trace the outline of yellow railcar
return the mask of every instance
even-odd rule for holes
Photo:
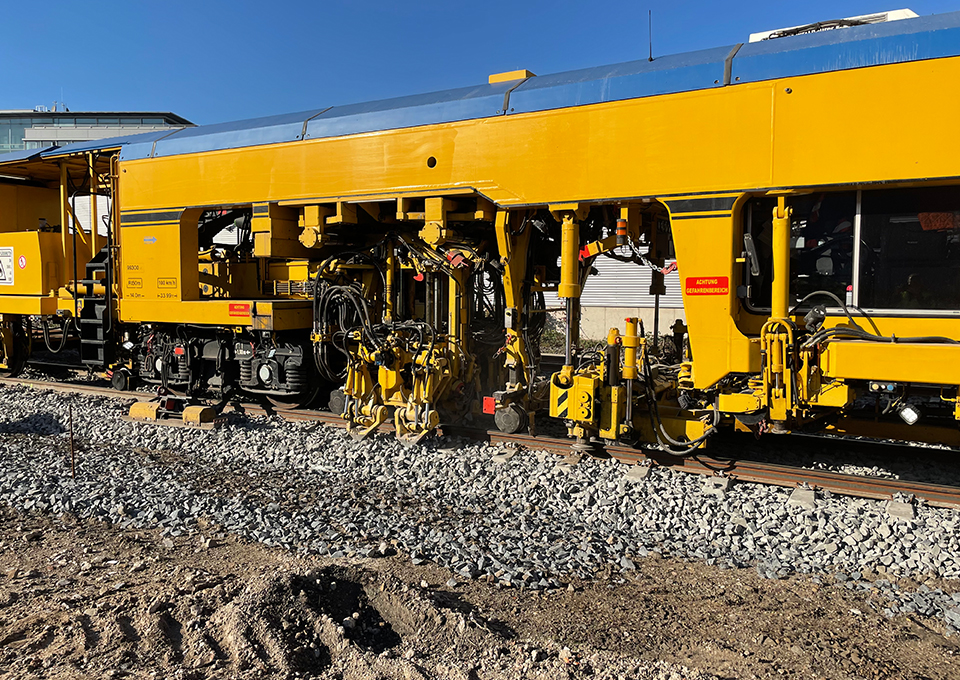
[[[640,443],[682,453],[696,448],[719,426],[759,431],[827,431],[958,444],[960,360],[960,143],[954,116],[960,97],[960,12],[786,37],[543,77],[524,71],[492,76],[484,86],[2,156],[0,206],[0,304],[5,370],[20,370],[39,326],[77,335],[83,363],[113,373],[119,387],[134,378],[195,394],[240,390],[287,403],[309,403],[322,391],[360,437],[392,418],[399,436],[414,442],[442,422],[491,414],[504,431],[525,429],[538,411],[563,420],[585,449],[598,439]],[[668,361],[651,356],[644,331],[631,319],[597,351],[578,346],[579,296],[595,257],[613,256],[655,269],[654,289],[662,283],[664,257],[677,254],[690,346]],[[539,342],[545,325],[544,291],[555,291],[566,305],[564,367],[549,376],[541,370]],[[76,223],[75,202],[108,200],[111,214],[105,229]]]

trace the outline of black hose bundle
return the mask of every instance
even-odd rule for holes
[[[699,437],[690,441],[682,442],[674,439],[667,433],[660,416],[657,399],[653,385],[653,378],[649,361],[644,353],[643,362],[643,383],[647,398],[650,404],[648,411],[653,431],[657,439],[658,447],[665,452],[677,456],[688,456],[695,453],[711,435],[715,433],[720,420],[720,413],[718,404],[714,403],[713,421],[710,427]]]
[[[53,354],[58,354],[63,351],[67,343],[69,336],[69,330],[71,325],[68,319],[64,318],[61,323],[61,337],[59,345],[55,350],[50,339],[50,332],[48,318],[42,315],[41,320],[42,330],[44,342],[49,352]]]
[[[843,311],[853,328],[834,327],[827,329],[821,329],[815,332],[800,345],[802,350],[840,338],[861,340],[884,343],[931,343],[960,344],[957,340],[941,336],[925,336],[907,337],[885,336],[868,332],[861,327],[856,321],[848,308],[840,298],[830,291],[821,290],[812,292],[806,296],[789,312],[789,316],[793,316],[804,303],[816,296],[825,296],[831,298]],[[862,314],[866,315],[862,310],[858,310]]]
[[[315,358],[317,367],[324,378],[332,382],[341,382],[346,374],[346,362],[335,362],[329,354],[329,347],[333,347],[349,361],[350,351],[346,343],[348,336],[359,329],[362,339],[378,349],[382,347],[382,342],[371,321],[369,306],[358,284],[338,285],[320,280],[318,276],[314,292],[314,316],[317,332],[329,336],[330,342],[315,343]]]
[[[489,347],[499,347],[503,345],[504,337],[505,294],[502,276],[493,267],[486,265],[476,270],[472,275],[474,300],[471,328],[472,339],[477,345]]]

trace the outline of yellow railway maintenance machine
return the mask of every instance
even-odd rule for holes
[[[42,340],[52,352],[77,341],[84,364],[112,374],[118,388],[136,379],[190,395],[245,392],[290,405],[311,403],[321,392],[359,438],[389,422],[405,441],[415,442],[438,425],[491,415],[506,432],[527,429],[538,411],[563,420],[582,449],[604,439],[690,453],[720,426],[760,432],[819,431],[960,445],[960,143],[954,114],[960,101],[960,12],[795,35],[550,76],[521,71],[497,75],[478,87],[0,156],[0,307],[4,371],[16,372]],[[674,252],[679,265],[690,350],[669,362],[656,357],[639,322],[629,318],[596,349],[579,346],[579,299],[597,257],[617,257],[654,270],[654,289],[662,284],[664,257]],[[566,307],[564,365],[552,375],[541,374],[540,351],[547,291],[555,291]],[[111,201],[102,230],[77,221],[77,201]]]

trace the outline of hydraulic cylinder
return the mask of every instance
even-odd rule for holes
[[[771,318],[786,319],[789,312],[790,274],[790,234],[791,230],[790,221],[792,209],[785,206],[785,198],[781,196],[778,200],[778,204],[773,213],[773,230],[772,234],[773,268]]]
[[[562,220],[561,243],[561,281],[558,288],[558,297],[565,299],[566,309],[565,348],[565,366],[572,366],[574,346],[579,325],[579,298],[580,294],[579,257],[579,226],[573,213],[564,213]]]

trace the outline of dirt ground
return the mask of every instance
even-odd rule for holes
[[[196,536],[169,539],[151,531],[123,530],[111,525],[16,512],[0,505],[0,678],[352,678],[375,679],[651,678],[698,680],[702,678],[960,678],[960,639],[945,637],[939,623],[906,615],[888,621],[860,597],[834,585],[817,585],[808,578],[763,580],[752,570],[728,570],[654,556],[641,561],[630,575],[600,574],[595,581],[548,594],[500,588],[485,581],[453,583],[450,572],[431,566],[415,566],[403,554],[374,559],[304,558],[224,536],[211,526]]]

